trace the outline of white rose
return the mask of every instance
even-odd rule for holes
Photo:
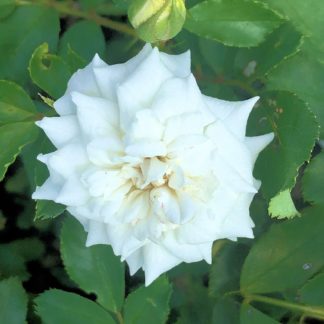
[[[51,200],[66,205],[69,212],[80,221],[88,233],[86,246],[97,244],[110,244],[116,254],[128,263],[132,275],[141,267],[145,272],[146,286],[161,274],[182,262],[211,261],[211,248],[214,240],[224,238],[234,240],[238,237],[253,238],[252,228],[254,224],[249,215],[249,205],[260,184],[252,175],[253,166],[258,154],[273,138],[272,134],[255,137],[245,137],[245,129],[249,114],[258,97],[239,102],[229,102],[202,95],[190,70],[190,52],[179,55],[168,55],[147,44],[139,54],[124,64],[108,65],[96,55],[88,66],[74,74],[70,80],[65,95],[53,104],[60,117],[45,118],[37,123],[57,148],[55,152],[37,157],[49,168],[50,176],[42,186],[37,188],[32,198]]]

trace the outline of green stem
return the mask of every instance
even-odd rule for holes
[[[116,316],[119,324],[123,324],[124,322],[122,315],[119,311],[118,313],[117,311]]]
[[[270,297],[258,295],[248,295],[250,296],[245,296],[246,301],[254,301],[264,303],[283,308],[302,313],[309,316],[317,319],[324,320],[324,309],[320,307],[305,305],[298,304],[279,299],[277,299]]]
[[[59,2],[51,0],[16,0],[16,5],[22,5],[41,4],[48,7],[52,8],[62,14],[67,15],[74,17],[86,19],[93,21],[100,25],[114,30],[123,33],[136,37],[136,34],[134,30],[126,24],[116,21],[106,17],[101,16],[94,12],[86,12],[81,10],[75,6],[67,2]]]

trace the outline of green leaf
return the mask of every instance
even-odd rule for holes
[[[274,224],[267,233],[262,236],[253,246],[244,263],[241,275],[241,290],[244,294],[257,293],[282,292],[289,289],[293,289],[301,285],[315,273],[324,266],[324,238],[323,234],[324,228],[324,217],[323,219],[324,206],[315,206],[305,210],[300,218],[296,218],[279,224]]]
[[[56,289],[52,289],[45,292],[40,295],[34,300],[36,305],[36,313],[41,317],[43,324],[90,324],[115,324],[115,323],[110,314],[97,304],[92,301],[73,293],[71,293]]]
[[[152,323],[161,324],[166,322],[170,310],[169,308],[169,304],[172,288],[165,276],[161,276],[159,279],[155,280],[152,284],[147,287],[141,287],[129,294],[126,300],[124,308],[124,316],[125,324],[148,324]]]
[[[44,254],[45,250],[45,248],[44,243],[37,238],[35,237],[29,237],[27,238],[13,241],[9,243],[8,242],[8,246],[11,246],[13,250],[14,251],[18,254],[23,257],[25,261],[31,261],[39,259]]]
[[[20,282],[17,278],[10,278],[6,280],[0,281],[0,323],[21,324],[26,322],[27,308],[27,304],[28,300],[27,295]]]
[[[29,143],[36,139],[37,135],[37,130],[33,122],[19,122],[15,123],[7,124],[0,127],[0,149],[1,153],[0,158],[0,180],[2,180],[9,165],[13,163],[19,153],[24,146]],[[10,145],[7,144],[10,143]]]
[[[304,173],[302,180],[302,188],[303,196],[305,200],[313,203],[319,203],[324,202],[324,194],[323,196],[324,188],[324,152],[322,152],[316,156],[312,159],[310,163],[307,167]]]
[[[0,158],[0,181],[2,180],[9,165],[14,162],[16,157],[24,146],[37,138],[38,131],[33,121],[37,119],[36,115],[37,111],[32,101],[22,88],[12,82],[0,80],[0,149],[1,153]]]
[[[42,43],[47,42],[53,51],[57,45],[59,30],[59,19],[57,11],[37,5],[20,6],[6,19],[0,22],[0,78],[4,78],[17,81],[21,84],[25,84],[28,79],[28,73],[27,68],[29,60],[34,49]]]
[[[65,211],[66,207],[66,206],[52,201],[44,200],[37,200],[36,207],[35,221],[36,220],[43,220],[47,219],[54,218],[60,215]]]
[[[305,44],[304,49],[312,52],[318,57],[323,57],[324,50],[323,37],[323,25],[324,7],[322,2],[317,0],[310,0],[306,1],[302,0],[270,0],[266,3],[277,11],[281,13],[295,25],[297,29],[305,35]],[[320,53],[314,53],[315,51]]]
[[[74,51],[82,58],[88,62],[93,58],[96,53],[103,57],[105,50],[105,39],[102,30],[98,25],[93,22],[87,20],[83,20],[76,23],[67,29],[63,35],[60,40],[59,47],[59,54],[67,61],[68,52],[69,46]]]
[[[61,254],[67,272],[72,280],[80,286],[84,290],[89,293],[95,293],[97,296],[97,300],[102,306],[111,311],[117,313],[121,308],[124,301],[124,266],[118,257],[113,254],[111,247],[104,245],[97,245],[86,248],[86,234],[80,223],[71,216],[68,216],[64,222],[61,235]]]
[[[257,179],[262,180],[262,191],[265,197],[269,199],[284,190],[290,189],[294,186],[297,174],[299,168],[304,162],[309,160],[316,139],[318,135],[318,125],[314,116],[304,103],[295,96],[287,92],[272,92],[263,94],[261,105],[253,110],[249,120],[248,130],[248,136],[263,134],[270,131],[274,132],[275,138],[267,148],[262,151],[256,162],[254,173]]]
[[[267,38],[260,46],[252,48],[241,48],[237,53],[235,60],[235,65],[239,70],[240,74],[242,74],[246,77],[255,79],[259,77],[263,78],[266,73],[272,68],[277,65],[283,60],[297,52],[302,42],[302,35],[289,23],[285,23],[277,29],[267,37]],[[275,50],[269,52],[269,48],[274,48]]]
[[[15,9],[15,1],[13,0],[1,0],[0,3],[0,20],[5,18],[11,14]]]
[[[68,43],[66,52],[63,54],[62,55],[69,66],[71,73],[73,73],[80,69],[84,68],[87,64],[87,61],[74,51],[70,45]]]
[[[256,46],[264,40],[267,35],[280,25],[282,21],[280,17],[270,10],[266,9],[262,4],[253,2],[247,2],[243,0],[217,0],[213,1],[206,1],[199,3],[189,10],[188,17],[185,26],[188,30],[200,36],[219,41],[226,45],[240,47],[247,47]]]
[[[324,75],[324,65],[317,62],[314,58],[302,52],[300,52],[295,55],[285,60],[269,73],[267,77],[268,81],[267,88],[271,90],[284,90],[294,92],[302,99],[309,104],[309,106],[318,119],[321,129],[321,136],[323,139],[324,133],[324,116],[323,101]]]
[[[269,205],[269,214],[273,217],[280,219],[286,218],[290,219],[296,216],[300,216],[299,212],[296,209],[293,201],[291,197],[290,190],[288,189],[281,192],[271,199]]]
[[[300,290],[300,301],[306,304],[318,306],[324,306],[324,273],[320,273],[313,278],[304,285]]]
[[[20,278],[20,279],[24,281],[29,279],[30,275],[27,270],[25,263],[25,259],[14,249],[14,247],[8,244],[0,244],[0,278],[7,278],[11,276],[16,276]]]
[[[205,262],[197,262],[199,263],[182,264],[178,266],[168,274],[169,279],[176,271],[177,276],[173,278],[173,291],[171,301],[171,308],[175,308],[179,314],[176,324],[197,324],[210,323],[212,316],[212,312],[214,304],[214,300],[208,295],[208,289],[205,285],[203,279],[208,269]]]
[[[247,304],[242,304],[240,312],[240,323],[243,324],[261,324],[259,323],[266,324],[278,324],[280,323],[260,311],[253,307]]]
[[[63,59],[55,55],[48,53],[49,49],[47,43],[44,43],[37,48],[32,55],[31,59],[29,63],[29,68],[30,76],[33,82],[43,90],[56,99],[63,95],[66,89],[67,83],[71,76],[69,66],[65,63]]]
[[[213,311],[213,319],[212,323],[217,324],[238,324],[239,322],[239,303],[229,298],[224,298],[219,300],[215,303],[215,305]]]
[[[227,242],[221,249],[214,257],[210,272],[209,291],[211,295],[217,297],[221,297],[225,293],[231,291],[235,291],[239,289],[239,281],[241,268],[243,264],[245,258],[248,252],[248,246],[241,244],[231,242]]]

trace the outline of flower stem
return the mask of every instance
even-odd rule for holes
[[[116,21],[106,17],[101,16],[94,12],[88,12],[80,10],[74,3],[66,2],[61,2],[50,0],[16,0],[16,5],[25,5],[40,4],[54,9],[60,13],[64,15],[68,15],[74,17],[86,19],[93,21],[102,26],[123,33],[127,34],[134,37],[137,37],[135,31],[131,27],[126,24]]]
[[[302,313],[309,316],[317,319],[324,320],[324,309],[323,307],[319,307],[307,305],[298,304],[283,300],[265,296],[257,295],[247,295],[249,296],[245,296],[246,301],[251,302],[249,301],[254,301],[264,303],[283,308]]]

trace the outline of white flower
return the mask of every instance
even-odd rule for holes
[[[211,261],[211,249],[214,240],[224,238],[234,240],[238,237],[252,238],[254,225],[249,215],[249,205],[260,184],[252,175],[253,166],[258,154],[273,138],[272,134],[255,137],[244,137],[248,116],[258,97],[239,102],[229,102],[202,95],[190,70],[190,52],[179,55],[168,55],[147,44],[139,54],[124,64],[107,65],[97,55],[87,67],[75,73],[69,82],[65,95],[53,104],[60,117],[45,118],[37,123],[57,148],[55,152],[37,157],[49,168],[50,176],[42,186],[37,188],[32,198],[51,200],[66,205],[69,212],[80,221],[88,233],[87,246],[98,244],[110,244],[116,254],[129,264],[131,275],[141,268],[145,271],[146,286],[161,274],[182,262]]]

